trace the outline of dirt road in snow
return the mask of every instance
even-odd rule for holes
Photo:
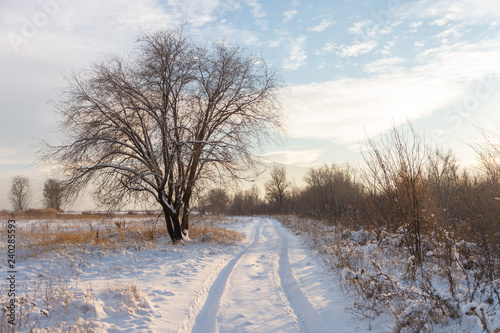
[[[188,315],[182,324],[179,332],[335,332],[356,332],[356,320],[345,313],[343,297],[333,285],[332,280],[321,264],[292,232],[282,227],[275,219],[255,218],[247,221],[247,241],[243,248],[217,272],[215,276],[206,276],[211,286],[200,294],[192,304]]]

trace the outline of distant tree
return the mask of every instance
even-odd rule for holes
[[[262,206],[260,196],[260,191],[258,187],[254,184],[248,189],[244,192],[243,199],[243,214],[247,215],[254,214],[262,214],[261,207]]]
[[[309,169],[305,179],[306,187],[302,193],[301,198],[299,203],[303,212],[309,215],[324,218],[335,218],[348,217],[353,220],[356,216],[356,206],[359,206],[363,199],[364,195],[363,190],[361,185],[355,181],[354,172],[348,165],[340,165],[332,164]]]
[[[27,177],[19,176],[15,176],[12,181],[9,193],[9,197],[13,207],[14,211],[23,211],[27,209],[30,201],[31,195],[30,181]]]
[[[272,165],[270,172],[271,179],[267,181],[265,186],[266,190],[266,197],[269,203],[274,206],[276,211],[282,213],[284,208],[284,203],[287,195],[291,184],[287,178],[286,170],[285,166],[281,165]]]
[[[46,180],[43,191],[43,196],[44,204],[46,208],[52,208],[57,210],[61,210],[62,205],[63,201],[63,189],[60,181],[51,178]]]
[[[243,215],[244,213],[244,209],[245,203],[244,194],[242,191],[238,191],[232,196],[231,200],[231,204],[229,208],[229,214],[236,215]]]
[[[216,214],[221,214],[226,212],[230,201],[230,198],[225,189],[220,188],[216,188],[210,190],[208,194],[203,198],[202,203],[203,209],[208,212]]]
[[[88,69],[72,76],[59,108],[66,141],[60,146],[48,146],[43,155],[43,159],[60,164],[68,176],[63,186],[73,198],[90,184],[94,189],[94,195],[104,204],[116,206],[135,200],[151,200],[157,202],[163,210],[169,235],[174,243],[182,239],[184,231],[189,228],[189,214],[196,183],[201,179],[218,177],[222,175],[237,176],[239,172],[252,166],[255,162],[254,149],[267,137],[271,129],[279,129],[281,125],[281,114],[278,107],[277,90],[281,85],[281,81],[274,70],[269,68],[264,60],[241,48],[224,43],[204,44],[198,43],[184,34],[181,29],[165,30],[140,36],[138,50],[129,58],[115,56],[96,63]]]
[[[259,188],[254,184],[249,188],[244,191],[237,191],[231,198],[228,208],[227,212],[232,215],[245,215],[262,214],[264,209],[264,203],[261,201]]]

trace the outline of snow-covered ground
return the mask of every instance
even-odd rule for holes
[[[220,245],[197,241],[189,241],[182,245],[173,246],[169,243],[140,249],[129,248],[118,251],[96,251],[93,246],[86,249],[51,252],[27,259],[16,267],[19,273],[18,290],[26,296],[18,305],[18,310],[29,316],[23,320],[36,328],[57,327],[61,331],[120,332],[367,332],[366,323],[361,322],[345,309],[348,302],[321,260],[291,231],[274,219],[256,217],[232,219],[224,223],[224,227],[243,232],[247,237],[236,245]]]

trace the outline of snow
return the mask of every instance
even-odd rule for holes
[[[31,309],[31,320],[41,329],[48,327],[53,331],[66,331],[69,326],[75,331],[106,332],[359,332],[369,331],[366,325],[345,309],[349,303],[322,260],[294,233],[273,219],[260,217],[232,219],[223,226],[245,233],[246,238],[238,245],[220,245],[199,241],[187,241],[182,245],[171,245],[168,241],[155,247],[138,249],[132,248],[115,251],[97,251],[89,246],[86,250],[69,248],[26,259],[18,264],[19,280],[19,292],[26,295],[23,310]]]

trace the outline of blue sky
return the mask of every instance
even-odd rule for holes
[[[58,91],[64,86],[63,74],[86,66],[100,55],[110,52],[124,53],[133,48],[138,29],[144,30],[175,26],[185,22],[190,33],[201,38],[212,40],[222,39],[248,47],[261,54],[274,66],[280,69],[288,88],[281,91],[283,108],[287,116],[287,141],[281,146],[268,146],[262,154],[271,161],[281,162],[305,168],[323,163],[360,161],[359,150],[366,136],[375,137],[387,131],[393,123],[400,124],[408,119],[432,141],[445,148],[453,148],[464,163],[473,164],[474,155],[468,144],[476,139],[474,125],[493,126],[500,120],[500,4],[499,0],[337,1],[218,0],[170,1],[90,0],[83,2],[71,0],[3,0],[0,4],[0,100],[2,104],[2,129],[0,136],[0,208],[10,208],[6,193],[12,176],[22,173],[33,180],[34,192],[40,192],[43,181],[51,175],[49,171],[34,165],[38,139],[55,140],[55,116],[48,100],[57,98]],[[33,206],[41,205],[36,195]]]

